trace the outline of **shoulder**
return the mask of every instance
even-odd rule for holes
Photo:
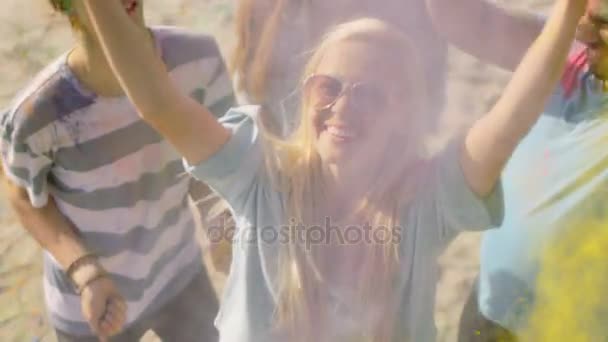
[[[71,79],[65,73],[65,62],[60,58],[46,67],[24,88],[19,92],[3,115],[1,124],[4,130],[11,129],[14,137],[23,140],[59,120],[63,119],[76,110],[89,106],[95,101],[93,97],[83,95],[76,87]]]
[[[260,115],[261,110],[261,106],[257,105],[242,105],[244,106],[233,107],[222,117],[219,120],[223,125],[228,126],[235,125],[246,122],[250,124],[254,124],[258,119]]]

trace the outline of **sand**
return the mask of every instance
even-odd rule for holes
[[[41,290],[41,279],[40,250],[11,215],[2,191],[0,193],[0,341],[55,341],[54,336],[46,321]],[[14,95],[40,68],[70,46],[72,37],[69,29],[61,17],[52,14],[45,0],[4,0],[0,20],[0,108],[7,106]],[[510,74],[484,64],[454,49],[450,54],[450,79],[448,89],[448,106],[442,122],[443,133],[447,136],[463,128],[485,112],[495,102]],[[436,320],[439,331],[439,341],[454,341],[460,312],[478,268],[479,233],[463,233],[453,243],[440,259],[441,269],[441,279],[437,291]],[[147,0],[147,16],[150,23],[178,25],[215,34],[224,52],[228,52],[232,39],[230,28],[232,0]],[[498,1],[510,8],[544,12],[553,1],[529,0]],[[220,292],[224,277],[212,270],[213,281]],[[149,333],[144,340],[149,341],[158,340]]]

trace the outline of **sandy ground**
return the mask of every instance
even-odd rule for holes
[[[55,341],[54,337],[46,321],[43,305],[40,282],[40,250],[11,216],[2,192],[0,192],[0,341]],[[0,107],[6,106],[17,90],[27,82],[37,70],[68,47],[72,38],[69,30],[60,17],[51,14],[45,0],[4,0],[0,17]],[[452,51],[450,58],[450,74],[448,108],[443,120],[444,134],[451,134],[469,123],[491,106],[504,87],[508,74],[497,69],[483,64],[457,51]],[[441,279],[438,289],[436,317],[440,341],[455,341],[458,319],[464,300],[477,273],[478,261],[479,233],[465,233],[457,239],[440,259],[441,269]],[[174,24],[214,33],[226,53],[231,43],[230,27],[232,0],[147,0],[147,16],[150,23]],[[499,2],[511,8],[544,12],[552,0],[511,0]],[[212,272],[217,288],[221,289],[224,277]],[[145,341],[155,341],[154,335],[148,334]]]

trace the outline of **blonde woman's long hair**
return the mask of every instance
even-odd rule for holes
[[[337,26],[326,35],[314,51],[305,69],[303,79],[315,72],[328,49],[343,41],[355,41],[367,43],[373,53],[385,53],[389,62],[396,66],[395,74],[398,79],[395,85],[404,104],[403,127],[390,132],[392,144],[383,152],[386,164],[376,165],[375,184],[357,205],[356,216],[361,217],[372,226],[372,230],[383,229],[391,236],[383,241],[396,241],[397,235],[405,239],[403,227],[399,227],[400,209],[410,201],[420,183],[415,175],[424,161],[425,136],[424,117],[428,102],[425,80],[422,76],[418,54],[410,40],[400,31],[377,19],[362,18]],[[274,320],[277,330],[290,334],[290,340],[319,341],[329,318],[327,303],[327,281],[321,266],[327,263],[331,246],[313,246],[309,249],[299,241],[291,240],[280,247],[278,264],[277,305]],[[322,162],[315,147],[313,122],[308,115],[310,108],[306,94],[303,94],[301,122],[293,134],[284,140],[265,134],[266,148],[273,150],[266,153],[267,168],[279,171],[273,173],[273,184],[283,193],[285,213],[293,233],[298,227],[323,224],[323,204],[326,199]],[[362,261],[359,274],[353,275],[352,283],[357,285],[357,296],[353,299],[374,307],[382,308],[383,317],[389,317],[362,334],[367,341],[389,341],[392,337],[397,298],[393,298],[395,277],[398,270],[400,243],[374,243],[361,245]]]

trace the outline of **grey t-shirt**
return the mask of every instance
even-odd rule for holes
[[[272,329],[277,293],[276,289],[278,252],[281,245],[278,231],[284,223],[282,194],[272,187],[266,170],[258,128],[253,118],[259,110],[254,105],[231,110],[220,121],[232,131],[232,137],[217,153],[199,165],[186,167],[193,176],[207,183],[229,203],[237,224],[237,231],[234,239],[232,264],[216,324],[220,332],[220,341],[227,342],[281,341],[280,337],[273,335]],[[500,224],[503,212],[502,193],[500,185],[485,199],[481,199],[472,192],[466,182],[458,160],[458,148],[462,140],[457,140],[431,162],[432,168],[427,175],[430,183],[402,213],[402,224],[404,228],[400,245],[400,273],[395,295],[400,301],[396,336],[398,341],[434,341],[436,332],[433,319],[437,270],[436,259],[448,243],[459,231],[485,229]]]

